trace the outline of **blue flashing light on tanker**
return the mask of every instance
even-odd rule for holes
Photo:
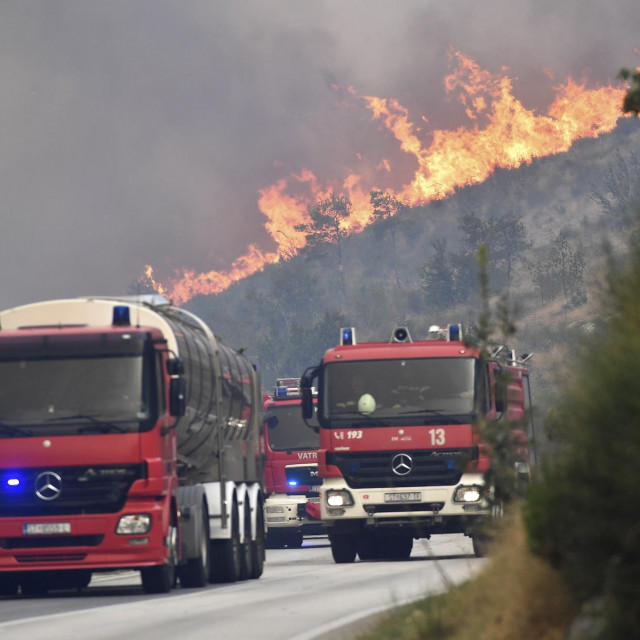
[[[19,487],[21,483],[20,478],[16,477],[8,477],[6,481],[6,485],[11,488],[18,487]]]
[[[113,308],[113,319],[112,324],[115,326],[130,326],[130,310],[129,306],[123,305],[115,305]]]

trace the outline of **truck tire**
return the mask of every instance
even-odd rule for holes
[[[230,583],[235,582],[240,579],[241,566],[240,547],[237,504],[234,500],[233,504],[231,518],[231,537],[226,540],[212,540],[210,545],[211,567],[209,579],[211,583]]]
[[[44,595],[48,593],[49,589],[49,583],[45,574],[37,572],[24,574],[20,580],[21,591],[23,595],[32,596]]]
[[[301,548],[303,543],[303,536],[302,532],[292,532],[287,535],[286,539],[286,543],[287,547],[291,549],[296,548]]]
[[[413,546],[413,537],[409,535],[405,535],[381,540],[379,542],[379,547],[382,553],[380,557],[390,560],[406,560],[410,557]]]
[[[0,576],[0,596],[11,596],[16,594],[19,586],[18,578],[15,574],[7,573],[2,573]]]
[[[475,533],[471,536],[472,540],[474,555],[479,558],[484,557],[488,555],[489,551],[490,538],[485,534],[479,533]]]
[[[186,588],[199,588],[207,586],[210,572],[210,556],[209,549],[210,545],[209,532],[209,516],[206,501],[203,499],[202,510],[202,516],[197,525],[201,529],[198,533],[198,539],[200,542],[198,555],[194,558],[187,559],[186,564],[179,569],[179,574],[181,585]]]
[[[356,556],[357,546],[357,538],[355,535],[345,534],[334,534],[329,536],[332,554],[334,561],[338,564],[354,562]]]
[[[364,534],[359,536],[357,542],[357,553],[360,560],[365,561],[376,560],[379,556],[378,540],[376,536],[372,534]]]
[[[241,544],[240,551],[241,566],[240,575],[240,580],[244,580],[249,579],[253,571],[252,564],[253,558],[252,554],[251,525],[251,512],[248,495],[245,499],[244,520],[244,539]]]
[[[285,538],[283,534],[277,531],[269,530],[266,537],[266,549],[282,549],[285,545]]]
[[[256,521],[256,539],[251,543],[252,565],[252,571],[248,578],[255,579],[260,577],[263,572],[265,556],[265,542],[264,521],[263,508],[262,504],[259,503]]]
[[[178,544],[177,537],[177,518],[172,513],[172,521],[169,527],[167,538],[167,558],[162,565],[142,568],[141,573],[142,585],[145,592],[150,594],[167,593],[174,587],[177,575]]]

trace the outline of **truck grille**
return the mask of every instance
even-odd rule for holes
[[[385,488],[423,486],[447,486],[456,485],[460,480],[462,473],[461,468],[472,456],[472,451],[448,450],[438,450],[435,456],[433,451],[411,450],[412,451],[327,453],[326,462],[339,468],[350,488]],[[412,468],[406,475],[397,475],[392,468],[392,461],[397,454],[406,454],[411,458]]]
[[[117,513],[123,508],[129,489],[135,480],[146,477],[145,464],[136,465],[65,467],[57,467],[29,469],[20,469],[11,473],[20,479],[20,485],[9,490],[4,487],[0,489],[0,517],[58,516],[77,514]],[[61,481],[54,480],[61,490],[56,498],[45,501],[36,495],[40,474],[47,473],[58,475]],[[54,493],[50,491],[47,497]]]
[[[34,538],[22,537],[4,538],[0,540],[0,548],[5,549],[46,548],[59,547],[94,546],[98,546],[102,541],[105,536],[99,535],[80,535],[78,536],[38,536]]]

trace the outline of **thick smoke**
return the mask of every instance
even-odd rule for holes
[[[362,172],[358,156],[386,157],[403,175],[389,175],[389,186],[399,186],[410,174],[411,162],[368,116],[334,88],[354,86],[359,94],[398,98],[415,119],[424,114],[435,128],[464,124],[463,108],[445,95],[443,84],[449,47],[459,49],[493,72],[509,66],[517,95],[527,106],[542,109],[553,99],[551,73],[559,84],[569,75],[592,84],[611,84],[620,66],[635,64],[640,7],[637,1],[459,0],[385,2],[366,0],[167,2],[160,1],[6,0],[0,4],[0,188],[3,228],[0,237],[1,307],[52,297],[124,293],[149,263],[162,280],[176,268],[223,269],[252,242],[272,250],[257,204],[258,190],[306,166],[325,181],[342,177],[346,167]]]

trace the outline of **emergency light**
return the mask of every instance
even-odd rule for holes
[[[113,325],[118,326],[130,326],[130,310],[129,306],[123,305],[117,305],[113,307]]]
[[[462,332],[460,324],[449,324],[448,327],[448,337],[449,341],[458,341],[462,340]]]
[[[7,479],[6,484],[11,487],[16,487],[20,485],[20,479],[18,478],[12,477]]]
[[[340,328],[340,345],[344,345],[351,346],[357,344],[356,339],[356,332],[354,327],[348,328]]]

